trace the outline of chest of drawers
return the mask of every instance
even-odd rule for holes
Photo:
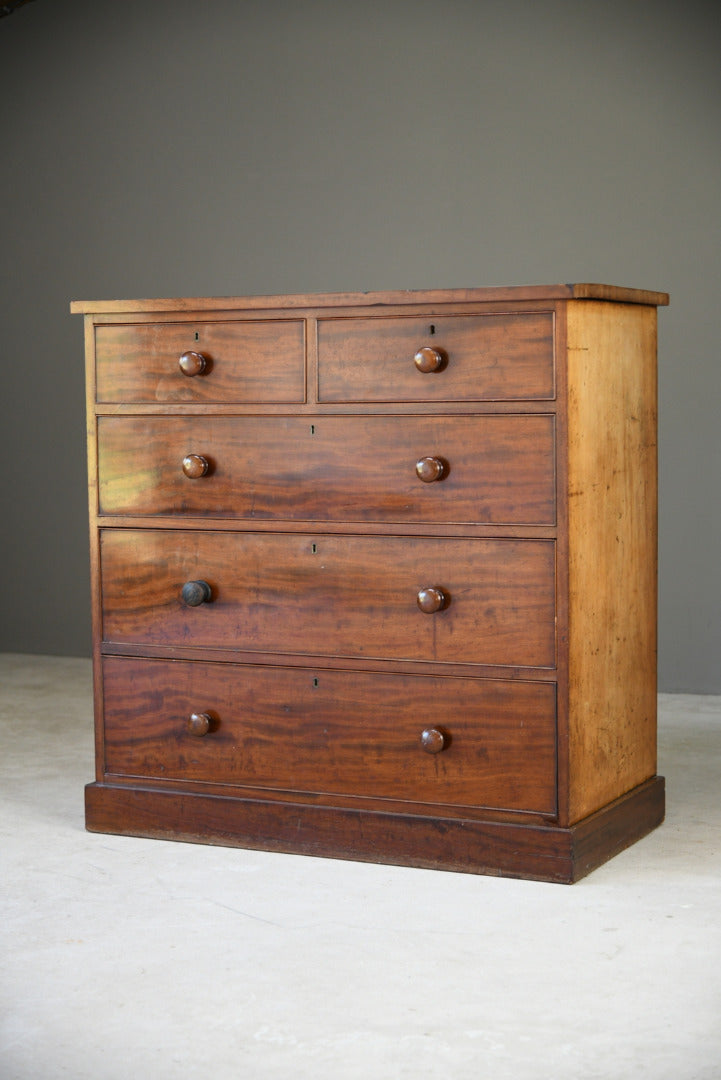
[[[664,782],[656,773],[656,310],[667,295],[592,284],[564,286],[190,300],[74,302],[71,310],[85,315],[96,720],[96,780],[86,788],[86,823],[91,830],[566,882],[574,881],[661,823],[664,811]]]

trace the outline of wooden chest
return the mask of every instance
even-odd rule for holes
[[[75,302],[71,310],[85,314],[96,712],[96,781],[86,788],[86,822],[91,830],[566,882],[574,881],[658,825],[664,816],[664,780],[656,775],[656,313],[667,295],[591,284],[564,286],[189,300]]]

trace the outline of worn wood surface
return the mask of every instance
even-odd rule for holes
[[[479,664],[500,664],[547,667],[555,665],[554,546],[550,541],[476,540],[195,531],[103,530],[101,545],[104,639],[109,641],[314,654]],[[417,595],[426,586],[440,586],[450,597],[447,608],[430,616],[418,610]],[[180,599],[183,584],[202,579],[212,586],[213,601],[190,609]]]
[[[656,768],[656,593],[657,557],[656,314],[652,308],[626,305],[604,305],[580,301],[569,305],[568,316],[569,735],[569,821],[576,822],[654,775]]]
[[[115,515],[168,515],[225,516],[243,519],[490,523],[555,524],[554,420],[552,416],[326,416],[204,417],[200,425],[196,417],[99,417],[99,489],[101,513]],[[425,484],[416,473],[417,462],[428,455],[438,455],[445,465],[442,480]],[[205,475],[189,480],[183,469],[184,457],[193,452],[211,463]]]
[[[172,403],[199,404],[217,402],[302,402],[305,398],[305,364],[304,321],[296,320],[275,320],[112,324],[95,327],[97,401],[107,403]],[[205,371],[191,378],[184,374],[179,361],[187,351],[195,351],[206,360]]]
[[[567,883],[575,882],[662,823],[664,812],[664,783],[659,777],[609,805],[577,827],[566,829],[543,825],[374,812],[332,806],[247,799],[144,787],[120,787],[93,784],[86,787],[86,823],[89,830],[252,848],[309,855]]]
[[[318,374],[318,398],[320,402],[366,401],[428,401],[530,399],[551,399],[554,393],[553,315],[549,312],[529,312],[520,314],[502,314],[388,318],[322,319],[317,322]],[[440,370],[420,371],[414,359],[417,352],[431,345],[445,361]]]
[[[655,776],[655,310],[667,295],[596,285],[73,304],[86,318],[97,783],[87,788],[87,824],[90,829],[572,882],[653,828],[663,817],[663,781]]]
[[[192,780],[212,784],[351,795],[417,803],[483,806],[553,815],[555,811],[555,688],[549,684],[387,675],[353,671],[306,670],[288,667],[254,667],[106,657],[104,667],[106,772],[162,780]],[[440,752],[429,756],[422,746],[423,730],[435,726],[443,730],[446,743]],[[210,714],[213,726],[201,738],[187,730],[190,714]]]
[[[214,297],[96,301],[72,301],[71,312],[82,314],[99,314],[171,312],[196,312],[226,310],[268,310],[273,312],[303,308],[312,310],[329,307],[402,307],[415,305],[482,304],[498,304],[566,300],[576,297],[660,306],[669,303],[669,294],[603,284],[583,283],[500,287],[483,287],[431,290],[401,290],[381,292],[320,293],[239,297]]]

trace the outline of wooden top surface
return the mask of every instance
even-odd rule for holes
[[[330,293],[231,297],[124,300],[104,301],[72,301],[70,307],[71,313],[90,314],[141,313],[183,311],[209,311],[287,309],[315,309],[327,307],[360,307],[462,303],[479,303],[587,299],[665,307],[670,301],[667,293],[588,283],[584,284],[561,284],[546,286],[524,286],[372,292]]]

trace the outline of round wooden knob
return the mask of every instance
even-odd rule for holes
[[[188,581],[183,586],[181,592],[182,600],[187,606],[194,607],[199,606],[210,601],[212,596],[212,591],[210,585],[206,582],[202,580]]]
[[[210,715],[206,713],[192,713],[187,721],[187,729],[190,734],[199,737],[205,736],[211,729],[212,723],[212,719]]]
[[[423,749],[430,754],[437,754],[444,750],[446,746],[446,737],[442,731],[437,728],[428,728],[423,731],[421,735],[421,744]]]
[[[186,351],[179,357],[178,364],[181,372],[188,377],[192,377],[204,374],[207,366],[207,358],[200,353],[192,351]]]
[[[186,477],[193,479],[201,478],[207,474],[209,467],[209,463],[207,459],[201,455],[192,453],[185,456],[182,462],[182,469]]]
[[[425,613],[434,613],[439,611],[446,605],[447,601],[446,595],[442,589],[438,587],[428,587],[420,590],[417,595],[417,602],[419,609]]]
[[[437,350],[430,347],[423,347],[417,351],[414,357],[414,362],[418,371],[422,373],[431,373],[439,371],[444,366],[444,356]]]
[[[445,464],[441,459],[433,457],[425,457],[416,462],[416,473],[420,480],[426,483],[438,481],[444,478],[445,472]]]

